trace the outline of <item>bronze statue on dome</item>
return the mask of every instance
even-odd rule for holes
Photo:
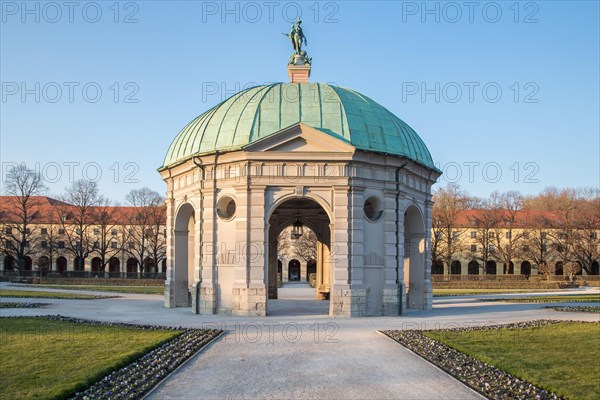
[[[283,35],[289,38],[292,44],[294,52],[290,58],[290,64],[294,64],[298,59],[302,60],[306,63],[310,63],[310,59],[307,55],[306,51],[302,50],[302,44],[307,45],[307,40],[303,33],[301,26],[302,21],[298,18],[295,24],[292,24],[290,34],[283,33]]]

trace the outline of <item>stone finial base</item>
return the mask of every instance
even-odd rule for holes
[[[288,67],[288,75],[291,83],[307,83],[310,73],[311,68],[310,64],[297,65],[290,64]]]

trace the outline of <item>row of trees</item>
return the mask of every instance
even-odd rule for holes
[[[496,192],[484,199],[471,196],[457,185],[450,185],[437,190],[433,196],[434,204],[432,215],[432,264],[443,263],[445,275],[454,260],[468,258],[477,261],[484,271],[488,261],[499,261],[505,266],[504,274],[517,259],[530,261],[543,274],[554,275],[556,264],[562,265],[564,273],[572,276],[583,269],[589,274],[594,274],[593,267],[600,259],[600,191],[596,189],[562,189],[548,188],[539,195],[527,197],[516,191]],[[472,243],[476,243],[477,251],[471,252]]]
[[[126,197],[128,207],[115,207],[110,200],[100,195],[96,182],[85,180],[74,181],[57,200],[43,198],[47,190],[39,174],[22,165],[14,168],[8,173],[5,182],[6,204],[2,205],[0,249],[5,255],[13,257],[15,261],[14,269],[24,271],[28,257],[48,257],[49,265],[39,267],[51,269],[53,260],[60,254],[70,254],[78,264],[78,270],[83,271],[85,260],[92,255],[101,260],[100,270],[106,270],[111,258],[123,254],[135,259],[143,275],[147,260],[152,259],[157,266],[166,256],[166,239],[164,233],[166,213],[163,197],[156,192],[146,188],[132,190]]]

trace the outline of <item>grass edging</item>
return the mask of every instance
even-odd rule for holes
[[[12,302],[0,302],[0,309],[7,308],[5,309],[14,308],[39,308],[50,305],[49,303],[34,303]]]
[[[386,330],[380,332],[397,342],[418,356],[429,362],[477,392],[490,399],[527,399],[534,398],[539,400],[562,399],[557,394],[546,390],[466,354],[452,348],[438,341],[425,336],[422,330]],[[558,323],[565,321],[551,320],[539,320],[534,321],[477,327],[447,329],[443,331],[460,331],[525,328],[536,327]]]
[[[543,308],[550,309],[554,309],[555,311],[570,312],[579,312],[596,313],[600,313],[600,307],[598,306],[546,306]]]

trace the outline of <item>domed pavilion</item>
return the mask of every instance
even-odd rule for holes
[[[288,67],[290,82],[256,86],[238,93],[195,118],[180,131],[171,144],[159,172],[167,185],[167,273],[164,302],[166,307],[191,307],[194,313],[263,316],[269,314],[269,301],[278,298],[278,268],[277,239],[284,229],[291,226],[293,235],[309,227],[317,236],[315,298],[329,301],[329,316],[400,316],[406,308],[430,309],[432,304],[430,274],[431,188],[440,174],[425,144],[414,130],[390,111],[365,95],[350,89],[322,83],[309,83],[310,59],[296,46]]]

